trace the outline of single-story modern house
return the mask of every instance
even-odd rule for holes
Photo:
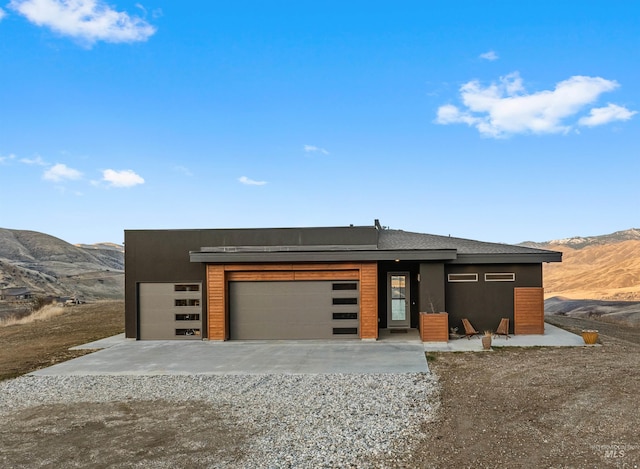
[[[478,330],[495,329],[502,318],[510,318],[511,333],[543,333],[543,290],[542,263],[561,262],[560,252],[383,228],[377,220],[373,226],[247,229],[125,230],[125,293],[126,337],[141,339],[205,339],[218,341],[240,339],[377,339],[381,329],[419,328],[421,312],[448,312],[448,326],[461,328],[461,318],[468,318]]]

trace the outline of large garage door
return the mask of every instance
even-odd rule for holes
[[[139,303],[139,339],[202,339],[202,314],[201,283],[140,283],[138,287]]]
[[[230,333],[231,339],[306,339],[355,338],[359,336],[358,325],[360,303],[359,286],[357,281],[247,281],[237,282],[229,282],[229,299]]]

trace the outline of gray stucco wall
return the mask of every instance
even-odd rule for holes
[[[419,312],[446,312],[445,299],[445,283],[444,264],[440,263],[420,263],[419,301]]]
[[[444,274],[446,305],[446,311],[449,315],[449,327],[459,327],[458,333],[464,333],[461,318],[468,318],[478,331],[490,330],[494,331],[497,327],[501,318],[509,318],[511,332],[513,332],[514,308],[514,287],[542,287],[542,264],[477,264],[475,265],[446,265]],[[484,274],[492,272],[497,273],[515,272],[515,282],[484,282]],[[478,282],[469,282],[453,283],[447,281],[448,275],[454,273],[478,273]]]

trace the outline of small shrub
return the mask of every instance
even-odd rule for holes
[[[35,297],[32,301],[31,311],[35,312],[43,308],[43,307],[52,303],[52,299],[51,298],[41,297]]]

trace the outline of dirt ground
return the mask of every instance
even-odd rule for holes
[[[570,348],[507,348],[477,353],[441,353],[429,355],[429,366],[440,380],[441,406],[437,422],[423,425],[423,432],[415,437],[414,451],[373,462],[376,467],[478,467],[629,468],[640,467],[640,415],[637,404],[640,387],[640,331],[591,320],[554,317],[549,321],[575,331],[585,328],[600,329],[601,346]],[[204,412],[201,403],[178,405],[174,403],[126,401],[102,404],[48,405],[13,414],[0,427],[0,465],[6,467],[237,467],[249,436],[219,416],[220,409],[208,408]],[[49,321],[47,327],[26,325],[20,330],[0,330],[0,376],[6,378],[79,355],[66,351],[67,347],[122,331],[122,303],[100,311],[85,304]]]
[[[238,462],[243,454],[242,449],[249,435],[240,429],[229,425],[227,417],[221,417],[218,409],[207,407],[204,413],[201,401],[177,404],[160,401],[130,401],[105,403],[80,403],[72,405],[51,405],[35,407],[12,415],[0,427],[0,467],[8,469],[45,467],[50,468],[64,468],[75,467],[96,469],[141,467],[146,468],[172,468],[239,467]]]
[[[423,426],[424,433],[416,450],[407,462],[407,467],[493,467],[598,468],[605,467],[640,468],[640,414],[637,409],[640,389],[640,330],[629,330],[620,326],[591,320],[553,317],[548,321],[575,332],[585,329],[599,329],[601,346],[570,348],[496,349],[492,352],[432,354],[429,366],[438,377],[441,385],[441,407],[438,423]]]

